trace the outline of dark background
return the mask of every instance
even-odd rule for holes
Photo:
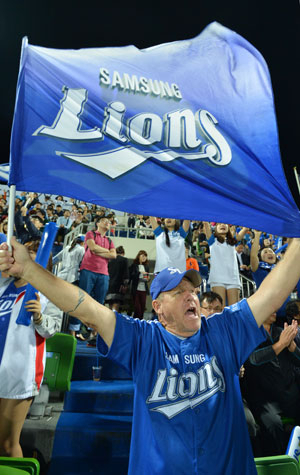
[[[287,179],[295,200],[300,208],[300,200],[293,169],[295,165],[300,173],[299,143],[300,139],[299,125],[296,123],[299,115],[299,33],[300,29],[298,0],[206,0],[175,2],[171,0],[158,2],[105,0],[101,2],[58,1],[2,0],[0,23],[1,47],[0,66],[1,104],[0,110],[1,152],[0,163],[9,162],[9,144],[22,37],[27,36],[31,44],[55,48],[72,48],[133,45],[143,48],[161,43],[196,37],[211,21],[217,21],[240,34],[251,43],[262,53],[269,67],[273,87],[282,160]]]

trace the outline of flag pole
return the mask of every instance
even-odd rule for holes
[[[8,220],[7,239],[7,243],[9,247],[10,251],[11,249],[10,241],[13,234],[14,225],[15,205],[16,189],[16,185],[10,185],[9,190],[9,199],[8,216]]]
[[[296,166],[294,168],[295,177],[298,189],[299,194],[300,196],[300,184],[299,177]]]

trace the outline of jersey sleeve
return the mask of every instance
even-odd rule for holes
[[[215,241],[215,237],[213,233],[208,240],[208,245],[211,246],[212,246]]]
[[[116,312],[116,326],[112,344],[109,349],[99,334],[97,341],[97,349],[101,356],[109,358],[122,366],[134,379],[139,366],[142,367],[142,360],[147,353],[146,348],[151,347],[151,340],[150,336],[151,332],[150,326],[147,322],[132,318],[126,315],[122,315]]]
[[[49,338],[53,336],[53,335],[61,330],[63,312],[51,302],[47,300],[45,308],[42,307],[42,321],[40,325],[35,324],[35,328],[38,333],[44,338]],[[44,296],[41,295],[41,304],[42,302],[42,297],[46,300]]]
[[[179,230],[180,236],[184,238],[187,236],[188,232],[185,231],[182,226],[179,228]]]
[[[154,230],[153,231],[153,232],[156,238],[157,237],[163,232],[163,230],[161,226],[159,226]]]
[[[263,326],[259,327],[251,311],[246,299],[244,299],[229,307],[225,307],[224,311],[220,314],[215,314],[207,318],[208,324],[210,325],[218,340],[218,345],[221,345],[228,358],[235,373],[238,373],[241,366],[249,356],[266,338],[266,334]]]

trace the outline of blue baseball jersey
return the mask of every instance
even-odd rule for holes
[[[122,365],[132,376],[135,385],[134,408],[129,469],[130,474],[155,475],[189,475],[193,474],[236,475],[251,475],[256,473],[239,387],[238,376],[240,367],[250,354],[265,338],[264,328],[259,329],[246,300],[227,308],[220,314],[215,314],[206,319],[203,316],[200,330],[191,337],[183,339],[170,333],[157,321],[142,321],[116,313],[116,327],[113,341],[110,350],[99,336],[98,341],[98,349],[102,356],[106,356]]]

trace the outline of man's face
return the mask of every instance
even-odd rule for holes
[[[43,225],[38,218],[32,218],[32,221],[34,225],[37,229],[40,229]]]
[[[298,314],[293,318],[298,321],[297,322],[298,326],[300,326],[300,302],[296,302],[298,309]]]
[[[239,254],[243,252],[244,248],[243,244],[238,244],[240,245],[236,246],[236,250]]]
[[[160,294],[159,298],[153,301],[153,307],[157,314],[159,320],[167,330],[179,336],[188,337],[196,333],[199,329],[201,324],[200,309],[199,301],[196,294],[194,285],[188,279],[183,279],[178,286],[171,290]]]
[[[101,218],[97,223],[97,226],[98,230],[106,231],[108,230],[110,226],[110,222],[109,219],[105,218]]]
[[[202,301],[200,308],[201,310],[201,314],[202,314],[206,317],[215,313],[219,313],[222,312],[223,308],[222,304],[221,303],[218,299],[216,299],[209,303],[206,298]]]
[[[71,217],[70,216],[70,211],[68,210],[67,209],[64,213],[64,217],[67,218]]]

